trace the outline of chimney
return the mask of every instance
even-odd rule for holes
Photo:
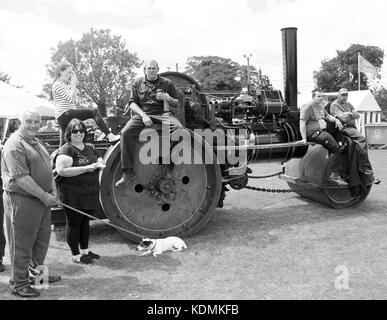
[[[290,108],[290,110],[297,110],[297,91],[298,93],[297,84],[297,28],[292,27],[281,29],[282,33],[283,62],[284,84],[284,90],[285,100],[287,104]]]

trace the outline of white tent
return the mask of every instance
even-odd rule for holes
[[[357,111],[361,114],[361,118],[356,121],[356,125],[358,129],[361,133],[365,134],[365,125],[372,123],[379,123],[381,120],[381,109],[376,100],[374,96],[370,90],[362,90],[358,91],[348,91],[348,102],[350,102]],[[301,107],[305,103],[311,100],[311,94],[298,94],[298,106]],[[337,97],[338,93],[337,92],[323,93],[323,94],[327,99],[331,100]]]
[[[0,118],[14,118],[18,116],[22,110],[34,110],[38,111],[41,115],[43,119],[54,118],[55,114],[55,105],[47,100],[37,97],[29,93],[22,89],[14,87],[4,82],[0,81]]]

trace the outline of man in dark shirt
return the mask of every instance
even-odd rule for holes
[[[174,85],[169,79],[162,77],[158,74],[159,69],[157,61],[153,60],[146,61],[144,69],[145,76],[137,79],[131,86],[130,97],[128,105],[133,114],[131,118],[122,130],[120,143],[121,151],[121,166],[123,173],[121,179],[116,182],[116,187],[120,187],[126,184],[135,177],[134,164],[134,151],[140,133],[145,126],[149,127],[156,123],[163,123],[170,126],[170,132],[182,126],[178,119],[173,116],[169,109],[179,107],[178,92]]]
[[[340,134],[343,126],[339,120],[328,114],[323,105],[323,96],[321,91],[317,89],[312,91],[312,100],[302,106],[300,110],[300,130],[303,142],[310,141],[321,145],[326,149],[333,158],[334,167],[328,181],[338,185],[348,185],[340,176],[339,169],[340,164],[337,155],[340,151],[341,147],[338,140],[341,140]]]

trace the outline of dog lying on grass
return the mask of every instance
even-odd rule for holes
[[[143,256],[151,254],[156,257],[158,255],[164,252],[169,250],[174,251],[181,251],[187,248],[186,244],[181,238],[172,236],[167,238],[155,239],[151,239],[147,238],[143,239],[139,245],[137,246],[136,251],[144,251]]]

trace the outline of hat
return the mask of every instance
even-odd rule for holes
[[[341,88],[338,93],[340,95],[344,94],[348,94],[348,90],[345,88]]]

